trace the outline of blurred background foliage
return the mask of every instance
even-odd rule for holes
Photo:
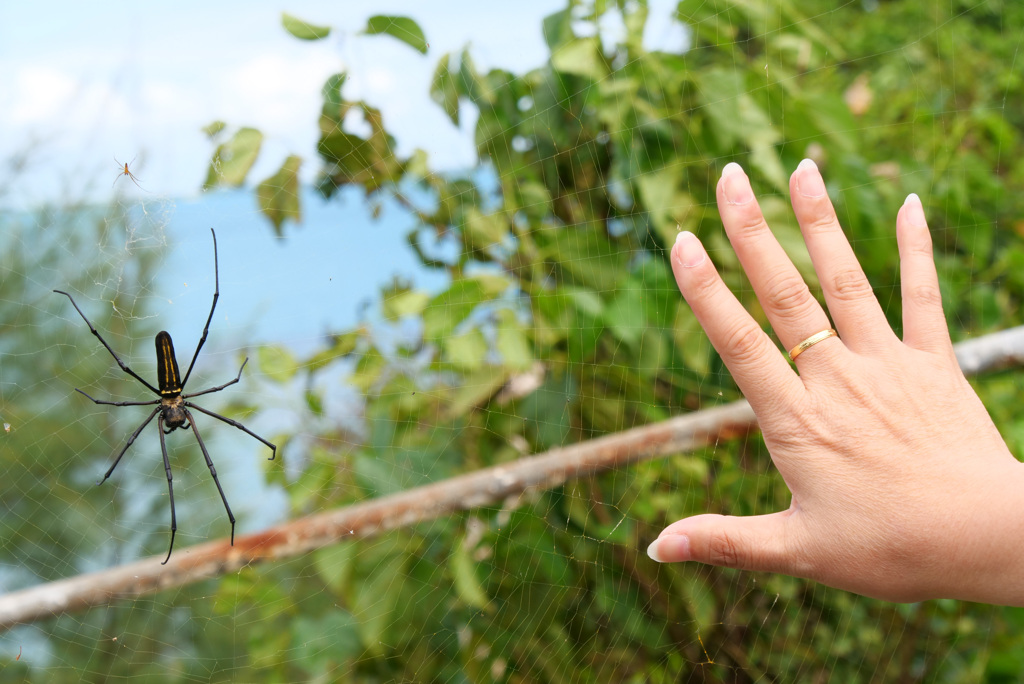
[[[724,164],[736,160],[747,170],[769,222],[813,288],[817,283],[788,202],[788,175],[805,156],[819,163],[841,220],[894,329],[900,330],[899,274],[893,219],[908,192],[921,195],[931,224],[948,319],[955,340],[1020,324],[1024,281],[1024,80],[1019,57],[1024,5],[998,1],[827,3],[820,0],[714,2],[683,0],[677,10],[693,44],[679,54],[644,49],[645,2],[596,0],[571,3],[543,22],[551,60],[528,74],[477,70],[470,49],[441,57],[429,89],[454,124],[474,119],[478,165],[462,174],[436,173],[421,150],[402,157],[381,113],[370,103],[346,98],[344,72],[323,85],[318,189],[328,200],[345,187],[360,187],[371,206],[398,205],[410,215],[409,243],[427,267],[444,270],[450,283],[440,292],[420,292],[397,280],[381,293],[378,314],[304,359],[281,347],[260,349],[257,360],[270,378],[306,387],[299,439],[281,445],[299,471],[269,473],[288,489],[294,518],[736,399],[738,391],[675,288],[667,258],[679,228],[699,234],[728,284],[760,321],[766,322],[724,235],[714,202],[714,186]],[[703,511],[750,515],[785,508],[789,496],[760,439],[755,436],[585,479],[507,506],[474,510],[370,541],[333,547],[282,564],[258,566],[211,583],[54,621],[45,627],[61,658],[44,672],[7,660],[0,681],[64,681],[144,674],[153,681],[845,681],[1009,682],[1024,679],[1024,611],[947,601],[895,606],[783,576],[650,562],[642,551],[666,523]],[[67,387],[29,397],[5,395],[4,421],[53,420],[52,439],[4,449],[5,469],[22,474],[1,484],[5,507],[23,506],[18,522],[45,516],[48,498],[94,496],[53,486],[53,472],[77,467],[62,444],[93,438],[67,418]],[[67,537],[41,538],[25,525],[3,528],[5,568],[30,567],[42,580],[82,570],[61,565],[67,551],[109,543],[93,512],[60,528]],[[77,363],[59,352],[77,321],[27,297],[12,274],[32,273],[28,265],[4,266],[3,325],[30,329],[51,363]],[[261,150],[261,132],[214,123],[207,131],[217,146],[205,186],[242,185]],[[973,381],[1016,454],[1024,453],[1020,371],[1008,370]],[[286,236],[303,214],[296,188],[301,159],[290,154],[278,172],[253,187],[274,230]],[[318,380],[340,367],[365,397],[359,430],[325,422]],[[363,40],[401,40],[422,51],[423,35],[413,22],[377,18]],[[16,368],[19,351],[3,340],[5,381],[15,372],[47,373],[47,368]],[[61,463],[37,477],[23,455],[41,449]],[[312,41],[330,31],[286,16],[285,28]],[[97,378],[108,361],[97,351],[74,374]],[[64,249],[21,256],[58,271]],[[119,656],[111,634],[151,640]],[[601,26],[614,13],[625,29],[617,38]],[[96,315],[97,328],[116,331],[119,318]],[[95,230],[120,230],[97,220]]]

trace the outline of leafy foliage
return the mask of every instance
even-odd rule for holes
[[[256,129],[249,127],[244,127],[235,132],[231,139],[219,145],[211,161],[204,186],[208,190],[223,184],[236,187],[241,185],[258,157],[264,135]],[[210,138],[217,138],[224,128],[219,121],[203,128]]]
[[[291,34],[297,38],[309,41],[319,40],[327,37],[330,33],[330,27],[314,25],[287,13],[282,13],[282,26]]]
[[[368,35],[387,34],[405,43],[422,54],[427,52],[428,45],[422,30],[414,20],[402,16],[376,15],[368,19],[364,33]]]
[[[395,283],[382,297],[383,324],[362,326],[312,358],[311,377],[343,359],[354,365],[348,381],[366,394],[365,437],[345,451],[315,446],[310,467],[293,485],[296,515],[310,511],[312,490],[340,505],[733,399],[739,394],[673,285],[666,253],[680,227],[701,235],[726,280],[757,318],[764,318],[726,241],[714,205],[714,184],[726,162],[739,160],[747,168],[773,229],[813,288],[817,282],[787,201],[788,174],[805,155],[821,165],[838,213],[895,329],[901,318],[894,217],[908,191],[922,194],[932,223],[951,328],[956,338],[1021,322],[1023,233],[1011,218],[1024,214],[1024,200],[1010,188],[1024,178],[1021,139],[1024,83],[1010,67],[1022,9],[936,9],[905,2],[835,7],[818,2],[719,4],[684,0],[677,8],[695,43],[681,55],[644,49],[644,3],[574,3],[543,21],[551,61],[527,74],[477,70],[468,50],[441,57],[430,85],[431,96],[454,124],[473,106],[478,166],[463,176],[435,173],[422,151],[400,158],[379,109],[344,97],[344,73],[328,80],[320,124],[321,192],[328,198],[347,185],[361,188],[372,203],[395,200],[418,220],[408,239],[425,265],[447,271],[449,287],[431,295]],[[1020,636],[989,642],[1021,619],[1018,611],[945,602],[892,606],[790,578],[688,566],[656,567],[641,552],[665,523],[700,511],[753,514],[785,508],[789,497],[760,440],[753,438],[574,483],[520,502],[419,526],[406,534],[317,553],[315,580],[334,600],[303,617],[308,629],[337,636],[310,658],[269,657],[264,666],[277,675],[399,679],[543,681],[756,681],[921,679],[1005,681],[1021,675]],[[626,31],[615,46],[603,41],[599,21],[616,12]],[[414,339],[383,343],[388,324],[419,323]],[[1017,372],[978,383],[983,394],[1020,385]],[[348,132],[345,121],[355,111],[368,123],[369,135]],[[1019,416],[996,409],[1007,429],[1024,438]],[[250,600],[230,586],[231,612],[244,611]],[[433,256],[429,243],[456,244],[454,257]],[[413,184],[429,191],[430,204],[411,200]],[[324,434],[325,444],[350,436]]]

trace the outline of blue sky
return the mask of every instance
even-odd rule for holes
[[[428,98],[429,79],[440,56],[469,44],[479,69],[498,66],[520,72],[542,64],[547,54],[540,31],[543,17],[566,6],[563,0],[522,0],[513,4],[459,0],[428,4],[403,0],[356,3],[297,1],[288,3],[183,1],[174,3],[104,2],[0,3],[0,147],[0,161],[27,152],[28,168],[0,201],[25,208],[47,200],[108,198],[117,172],[114,160],[130,161],[147,192],[170,198],[197,194],[212,147],[199,129],[215,119],[259,128],[268,136],[254,178],[269,174],[291,151],[313,160],[320,87],[330,74],[348,70],[347,97],[365,99],[383,109],[388,126],[396,135],[401,153],[419,146],[428,150],[436,168],[461,168],[473,162],[471,118],[457,131]],[[371,14],[411,15],[423,28],[431,47],[425,57],[391,38],[358,36]],[[648,36],[654,46],[682,49],[682,29],[668,18],[675,2],[654,1]],[[334,27],[330,38],[317,42],[297,41],[280,27],[283,10],[310,22]],[[116,191],[138,194],[123,178]],[[310,178],[316,162],[305,165]]]

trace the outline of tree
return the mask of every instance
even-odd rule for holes
[[[341,502],[615,431],[736,397],[737,391],[674,288],[665,258],[679,227],[701,234],[728,283],[761,315],[722,232],[713,202],[714,184],[724,163],[740,160],[751,175],[771,224],[810,283],[817,284],[785,196],[789,171],[806,155],[822,166],[838,212],[894,327],[901,320],[893,218],[908,191],[923,195],[933,225],[954,338],[1020,322],[1022,234],[1008,229],[1024,204],[1008,185],[1021,179],[1022,82],[1010,68],[1022,10],[999,5],[925,9],[909,1],[835,8],[818,2],[718,4],[682,1],[677,18],[692,30],[693,45],[681,55],[644,49],[645,2],[574,3],[543,21],[551,61],[528,74],[476,70],[469,49],[440,58],[430,92],[454,124],[475,106],[478,165],[464,174],[435,174],[423,152],[400,158],[380,110],[344,96],[345,73],[327,81],[320,123],[320,191],[329,199],[345,186],[362,187],[369,202],[396,201],[418,219],[408,241],[425,265],[446,270],[451,286],[431,295],[396,283],[382,293],[381,312],[388,322],[417,321],[419,334],[392,345],[371,325],[336,336],[334,345],[295,367],[313,375],[344,358],[356,361],[349,381],[366,394],[365,437],[347,453],[317,447],[311,468],[293,485],[300,513],[314,491]],[[703,510],[748,514],[784,508],[789,499],[757,438],[556,489],[521,509],[488,510],[420,528],[405,538],[337,552],[343,562],[316,564],[338,606],[312,619],[311,631],[348,635],[349,649],[311,667],[313,671],[385,671],[394,677],[498,676],[515,680],[704,678],[714,681],[833,677],[851,681],[933,673],[1020,673],[1021,662],[1006,643],[975,657],[966,644],[952,655],[943,636],[965,612],[986,625],[1016,619],[1011,612],[941,603],[894,607],[787,578],[692,567],[650,568],[640,551],[665,522]],[[259,200],[278,231],[300,213],[291,180],[299,161],[290,156],[279,173],[259,185]],[[617,13],[626,30],[620,43],[604,44],[599,20]],[[416,34],[405,19],[376,17],[399,40]],[[349,114],[359,111],[372,132],[362,136],[345,129]],[[455,257],[440,258],[426,246],[433,240],[456,245]],[[386,597],[364,620],[367,594]],[[414,202],[412,188],[427,189],[431,202]],[[1017,425],[997,404],[993,413]],[[995,377],[981,391],[1008,382]]]

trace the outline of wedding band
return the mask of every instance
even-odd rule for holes
[[[838,335],[836,330],[831,328],[827,330],[819,332],[809,337],[793,348],[788,353],[790,360],[793,361],[802,353],[814,345],[824,340]]]

